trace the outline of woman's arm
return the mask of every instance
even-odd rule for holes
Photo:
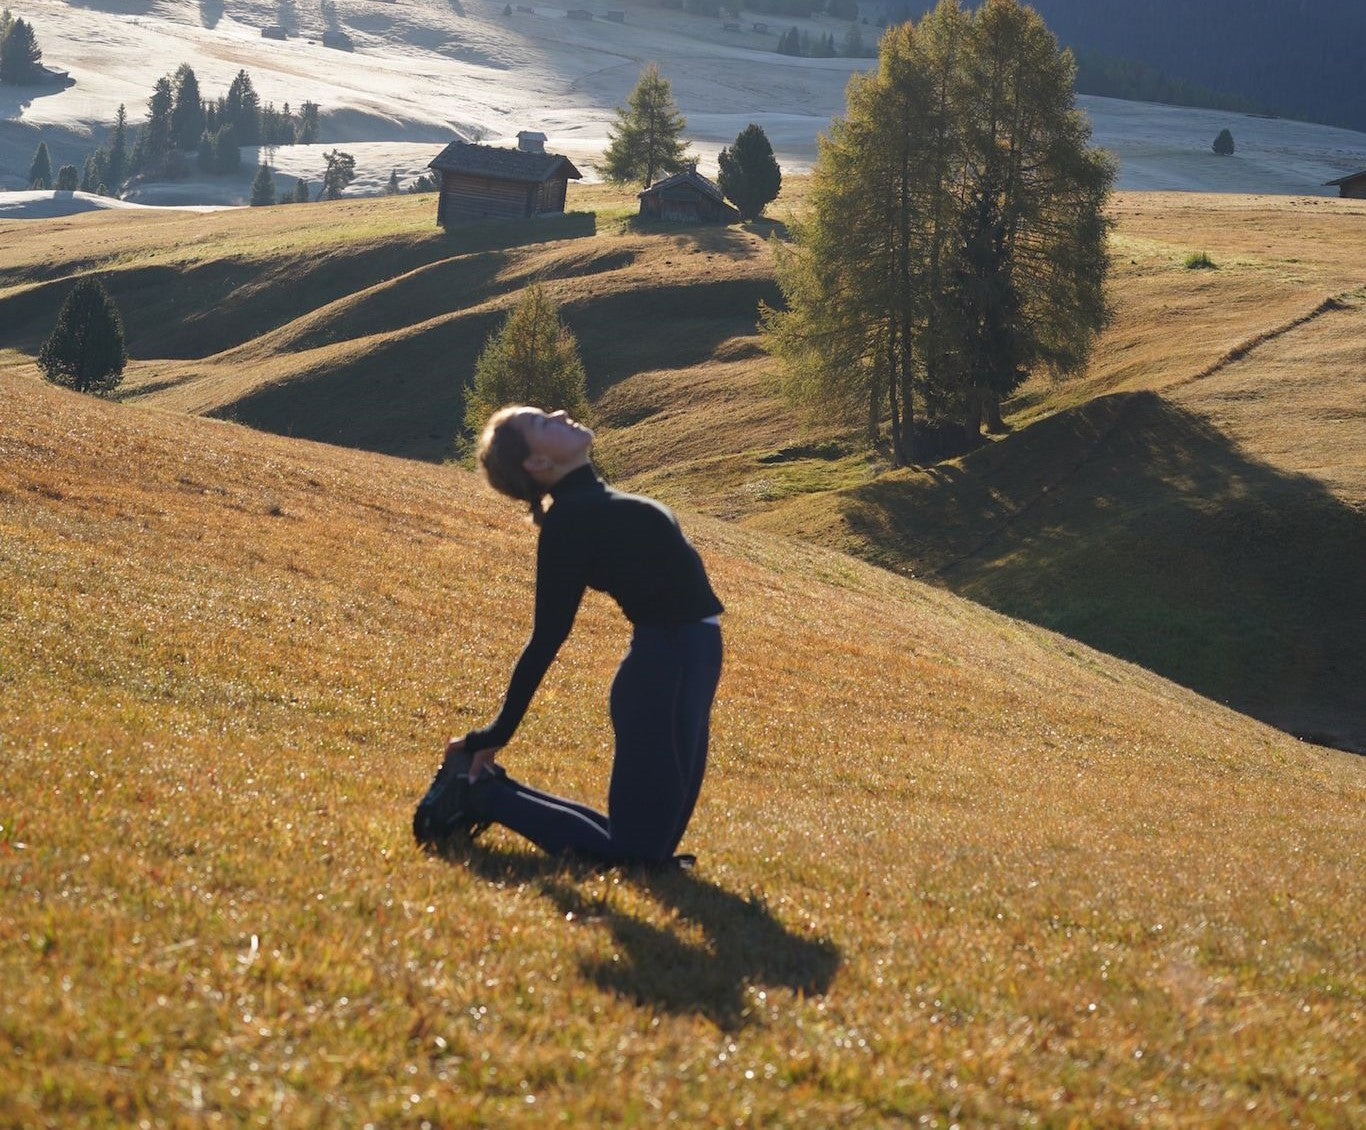
[[[565,529],[563,523],[552,523],[549,514],[538,544],[535,607],[532,633],[514,667],[501,710],[491,723],[466,735],[464,749],[471,754],[507,745],[522,719],[536,690],[571,629],[585,588],[586,561],[584,532]]]

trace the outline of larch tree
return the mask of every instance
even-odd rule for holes
[[[500,328],[491,335],[477,361],[472,384],[465,389],[464,427],[476,436],[490,416],[502,406],[513,403],[540,407],[550,410],[563,409],[579,417],[587,416],[586,377],[574,335],[562,322],[557,305],[541,284],[529,285]]]
[[[823,138],[810,186],[808,216],[794,227],[795,242],[776,259],[787,309],[764,311],[765,342],[781,360],[788,394],[822,416],[865,408],[870,439],[886,438],[894,464],[915,461],[917,422],[961,423],[970,437],[1000,422],[999,403],[1030,372],[1070,373],[1084,365],[1107,312],[1103,294],[1108,226],[1103,210],[1114,179],[1112,162],[1089,145],[1089,128],[1074,107],[1073,63],[1034,12],[1013,0],[988,0],[971,13],[954,0],[944,0],[918,23],[890,27],[881,40],[877,70],[850,80],[846,112]]]
[[[965,152],[959,249],[956,340],[960,359],[956,379],[967,437],[976,437],[982,424],[1001,431],[1000,403],[1034,371],[1065,375],[1081,371],[1089,358],[1094,339],[1109,317],[1103,287],[1109,264],[1107,246],[1110,224],[1103,212],[1115,179],[1112,159],[1090,146],[1090,126],[1074,104],[1075,65],[1035,11],[1014,0],[988,0],[972,17],[967,51],[969,100],[963,109]]]
[[[686,144],[681,135],[687,123],[674,102],[669,81],[661,76],[655,63],[651,63],[642,72],[625,108],[616,108],[617,121],[608,129],[609,142],[598,170],[608,180],[616,184],[637,183],[649,188],[660,176],[680,172],[688,163]]]

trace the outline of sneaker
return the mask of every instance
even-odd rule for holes
[[[417,807],[413,819],[413,834],[418,845],[428,848],[436,847],[457,837],[473,839],[488,825],[476,822],[470,810],[470,784],[467,778],[473,756],[462,751],[446,759],[436,774],[429,788]]]

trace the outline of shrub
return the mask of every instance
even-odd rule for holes
[[[40,350],[37,362],[48,381],[83,392],[105,393],[120,384],[127,360],[122,323],[116,307],[102,284],[96,278],[84,278],[77,282],[60,309],[56,326]]]
[[[517,403],[567,411],[582,418],[587,412],[586,378],[574,335],[560,320],[557,305],[543,287],[534,284],[528,287],[501,327],[490,336],[477,362],[472,385],[466,389],[464,426],[476,436],[490,415],[505,404]]]

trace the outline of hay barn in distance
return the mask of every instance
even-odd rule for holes
[[[496,147],[460,141],[452,142],[428,165],[439,177],[437,222],[443,227],[489,220],[519,219],[564,212],[568,181],[582,179],[582,173],[564,156],[545,152],[545,134],[522,130],[516,148]]]
[[[1360,199],[1366,198],[1366,169],[1352,174],[1326,182],[1325,186],[1338,186],[1340,197]]]
[[[727,203],[720,189],[711,181],[697,172],[694,166],[659,181],[639,194],[639,213],[642,217],[688,223],[730,223],[740,220],[739,211]]]

